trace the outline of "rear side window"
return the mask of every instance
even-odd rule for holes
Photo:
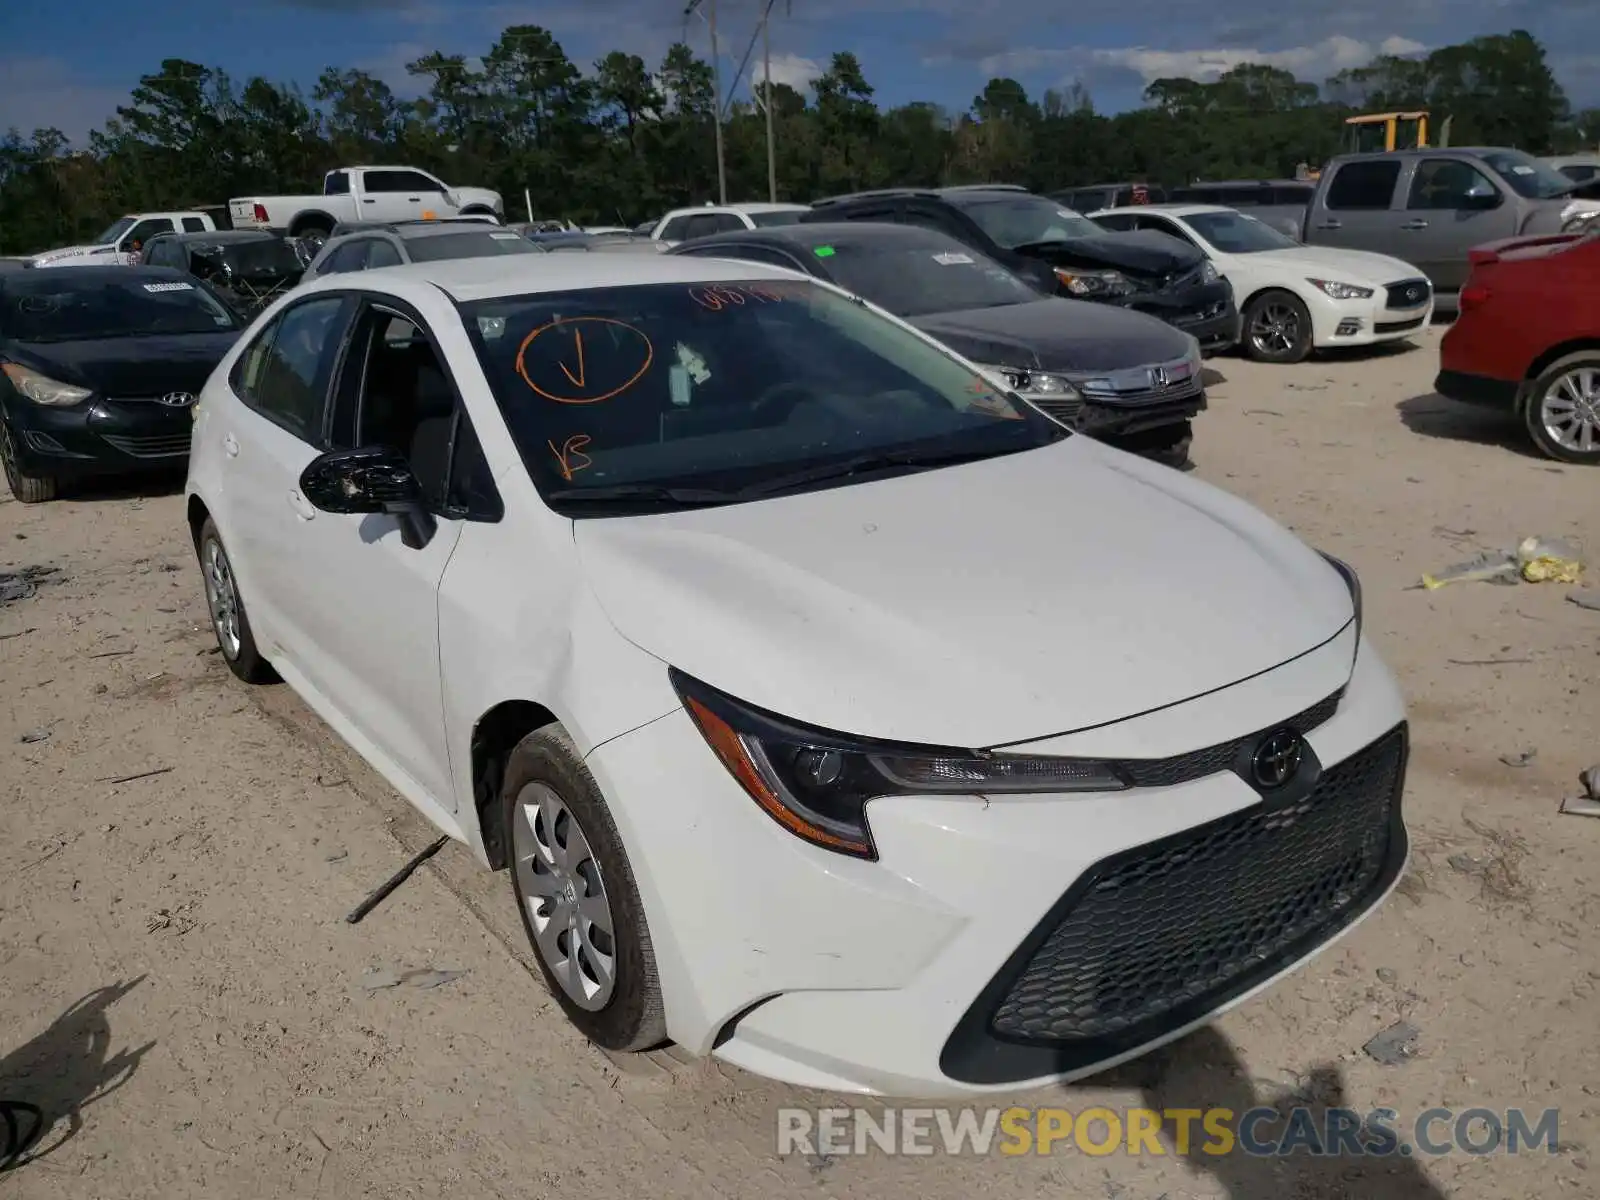
[[[365,268],[370,239],[358,238],[346,242],[338,247],[320,269],[319,275],[357,271]]]
[[[182,225],[185,232],[204,232],[206,227],[205,223],[201,218],[193,217],[186,217],[182,219]]]
[[[1127,213],[1114,213],[1093,218],[1096,224],[1108,230],[1116,232],[1125,232],[1135,229],[1136,215]]]
[[[319,443],[329,364],[340,327],[338,318],[344,302],[338,295],[295,305],[279,317],[241,357],[234,379],[235,390],[251,408],[310,445]]]
[[[686,216],[678,216],[669,220],[663,228],[661,237],[666,240],[684,240],[685,234],[690,218]]]
[[[328,174],[325,178],[325,195],[339,195],[350,194],[350,180],[348,172],[342,171],[335,171]]]
[[[365,266],[369,269],[373,269],[397,265],[401,265],[403,261],[399,252],[391,243],[382,239],[375,239],[370,242],[370,247]]]
[[[1358,161],[1344,164],[1337,169],[1326,196],[1325,203],[1327,208],[1337,210],[1385,210],[1390,209],[1402,165],[1397,161]]]

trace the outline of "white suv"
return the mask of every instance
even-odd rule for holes
[[[1372,910],[1398,879],[1408,848],[1400,810],[1408,731],[1397,685],[1363,636],[1356,578],[1235,497],[1060,428],[916,329],[829,285],[758,264],[663,256],[558,255],[424,264],[315,280],[265,311],[212,376],[198,404],[186,501],[216,635],[230,669],[246,681],[280,677],[431,820],[492,868],[505,868],[548,985],[572,1022],[601,1047],[640,1050],[666,1039],[793,1083],[845,1091],[950,1096],[1082,1075],[1179,1036],[1296,967]]]

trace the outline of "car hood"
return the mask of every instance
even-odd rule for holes
[[[199,395],[209,376],[240,334],[238,330],[225,332],[131,337],[43,343],[13,342],[6,345],[6,356],[60,381],[90,389],[102,397],[131,398],[159,396],[176,390]]]
[[[1074,436],[1041,449],[974,463],[739,505],[628,518],[578,520],[574,536],[586,580],[620,634],[663,661],[743,700],[801,722],[863,736],[950,746],[983,747],[1080,730],[1178,703],[1269,670],[1326,643],[1354,619],[1344,580],[1316,553],[1244,501],[1158,465]]]
[[[1155,317],[1112,306],[1063,298],[1049,298],[1020,304],[909,317],[909,322],[975,362],[1062,372],[1104,372],[1181,359],[1189,353],[1190,337]]]
[[[1383,286],[1404,280],[1425,278],[1424,273],[1416,266],[1400,259],[1371,252],[1311,246],[1296,247],[1228,257],[1226,262],[1274,269],[1317,278],[1366,286]]]
[[[1056,241],[1031,243],[1016,247],[1016,253],[1054,265],[1067,266],[1101,266],[1121,270],[1145,277],[1159,277],[1186,272],[1203,262],[1204,255],[1196,248],[1166,234],[1155,231],[1130,231]]]
[[[31,259],[35,266],[65,259],[91,256],[96,257],[115,258],[119,255],[115,244],[101,245],[87,244],[57,248],[35,254]]]

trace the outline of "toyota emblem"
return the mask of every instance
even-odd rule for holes
[[[187,392],[170,392],[158,398],[158,402],[169,407],[179,408],[191,406],[195,401],[195,396]]]
[[[1277,789],[1288,782],[1298,771],[1304,756],[1305,743],[1300,734],[1293,729],[1283,728],[1269,734],[1261,741],[1251,761],[1251,772],[1256,785],[1265,790]]]

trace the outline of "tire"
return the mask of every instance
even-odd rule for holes
[[[506,764],[501,800],[504,840],[511,862],[511,884],[526,933],[546,983],[568,1018],[590,1041],[607,1050],[629,1052],[647,1050],[667,1040],[662,996],[642,901],[616,826],[593,778],[565,731],[554,724],[526,735],[513,750]],[[599,905],[581,908],[579,902],[598,898]]]
[[[290,236],[302,239],[315,250],[320,250],[332,231],[332,225],[317,221],[313,221],[300,226]]]
[[[220,652],[230,671],[244,682],[255,684],[273,682],[278,678],[272,667],[259,653],[231,563],[213,520],[207,517],[202,526],[196,543],[208,609]]]
[[[1270,290],[1253,297],[1244,311],[1242,323],[1242,346],[1247,356],[1256,361],[1283,364],[1299,363],[1309,357],[1313,348],[1313,332],[1309,310],[1299,298],[1284,290]]]
[[[58,493],[58,480],[51,476],[36,476],[24,474],[19,463],[13,432],[7,423],[0,421],[0,454],[7,483],[13,496],[19,503],[32,504],[54,500]]]
[[[1545,457],[1568,463],[1584,465],[1600,465],[1600,350],[1590,349],[1567,356],[1550,365],[1528,388],[1523,408],[1524,425],[1533,443]]]

